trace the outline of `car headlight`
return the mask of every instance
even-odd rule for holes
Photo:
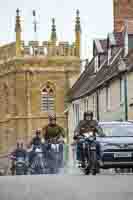
[[[133,149],[133,144],[128,144],[127,146],[129,149]]]
[[[107,143],[101,143],[101,147],[103,150],[106,149],[118,149],[118,145]]]

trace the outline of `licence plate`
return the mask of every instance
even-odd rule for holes
[[[118,153],[115,153],[114,156],[115,158],[128,157],[132,157],[132,153],[128,152],[122,152]]]
[[[96,150],[96,147],[94,145],[92,148],[91,146],[91,150]]]

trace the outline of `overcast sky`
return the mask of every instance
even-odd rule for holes
[[[97,38],[101,38],[106,37],[108,32],[112,32],[113,28],[113,15],[112,0],[101,0],[103,1],[97,0],[46,0],[48,1],[40,0],[2,0],[0,7],[0,44],[12,41],[14,41],[15,36],[14,31],[14,21],[17,7],[21,10],[22,21],[23,35],[23,39],[27,41],[34,39],[33,29],[33,25],[32,10],[35,9],[37,14],[38,26],[38,40],[48,40],[51,28],[51,18],[54,17],[56,18],[57,31],[58,39],[61,40],[68,41],[72,42],[74,38],[74,31],[75,15],[76,9],[80,10],[81,23],[82,27],[82,34],[83,56],[88,58],[92,51],[92,39]]]

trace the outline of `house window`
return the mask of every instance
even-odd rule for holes
[[[75,112],[76,122],[76,126],[79,122],[80,118],[80,113],[78,112],[80,112],[79,108],[79,104],[75,104]]]
[[[87,109],[87,99],[84,99],[84,110],[86,113]]]
[[[87,112],[89,109],[89,99],[87,97]]]
[[[106,88],[106,109],[108,112],[111,108],[111,89],[108,85]]]
[[[41,92],[41,110],[44,112],[50,112],[55,110],[55,94],[54,89],[51,85],[51,84],[48,83],[43,89]]]

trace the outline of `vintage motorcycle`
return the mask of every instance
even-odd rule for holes
[[[80,141],[82,145],[82,152],[83,150],[82,156],[84,156],[84,166],[83,171],[86,175],[90,175],[88,174],[92,173],[90,174],[95,175],[100,172],[99,163],[98,164],[97,150],[96,135],[93,131],[93,129],[92,129],[87,132],[83,133],[81,137],[80,135],[79,143]]]
[[[46,163],[47,173],[50,174],[55,174],[59,173],[60,168],[64,167],[63,166],[63,141],[56,137],[55,138],[49,139],[46,144]]]
[[[29,173],[32,174],[36,175],[39,174],[45,174],[45,165],[44,154],[42,148],[39,146],[35,148],[34,151],[35,152],[32,152],[34,157],[31,165],[29,169]]]
[[[16,175],[26,175],[27,168],[26,161],[24,157],[19,157],[17,158],[16,159]]]

